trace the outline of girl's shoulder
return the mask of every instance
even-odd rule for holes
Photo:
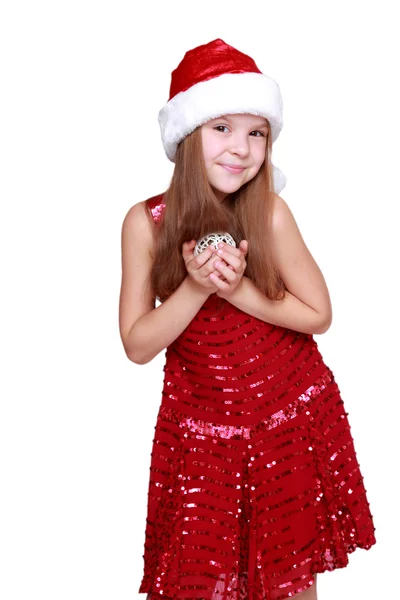
[[[131,249],[134,244],[139,243],[140,247],[147,249],[152,258],[154,254],[155,238],[155,226],[159,221],[164,207],[163,200],[164,193],[163,193],[138,202],[131,207],[123,219],[122,230],[123,248],[125,248],[127,253],[131,253]]]

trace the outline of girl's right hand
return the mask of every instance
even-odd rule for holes
[[[223,260],[217,255],[214,247],[210,246],[204,250],[197,256],[194,255],[194,248],[196,244],[196,239],[189,242],[184,242],[182,246],[182,254],[191,284],[197,289],[207,295],[217,292],[220,289],[213,283],[211,278],[209,277],[210,273],[215,273],[219,278],[223,278],[221,274],[214,266],[214,262]],[[222,261],[223,262],[228,266],[226,262]]]

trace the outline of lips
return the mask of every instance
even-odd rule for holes
[[[225,164],[223,164],[219,165],[229,172],[234,174],[238,174],[243,172],[244,171],[244,167],[241,167],[237,165]]]

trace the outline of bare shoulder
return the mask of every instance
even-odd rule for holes
[[[155,229],[151,214],[146,202],[147,201],[140,201],[130,208],[124,218],[122,226],[122,234],[123,240],[134,242],[139,242],[143,247],[147,249],[151,256],[153,256],[154,244],[154,233]]]
[[[273,242],[276,252],[278,252],[285,247],[289,250],[292,249],[293,252],[301,250],[304,252],[308,251],[302,235],[293,213],[287,202],[282,197],[275,193],[272,214],[272,229],[271,233]]]
[[[297,225],[293,214],[289,206],[285,200],[280,196],[278,194],[274,194],[274,198],[272,218],[272,226],[274,231],[279,231],[283,233],[287,225]]]

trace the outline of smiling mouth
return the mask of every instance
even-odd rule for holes
[[[231,173],[236,174],[242,173],[245,169],[246,168],[232,165],[227,165],[221,164],[220,166],[224,168],[226,170]]]

